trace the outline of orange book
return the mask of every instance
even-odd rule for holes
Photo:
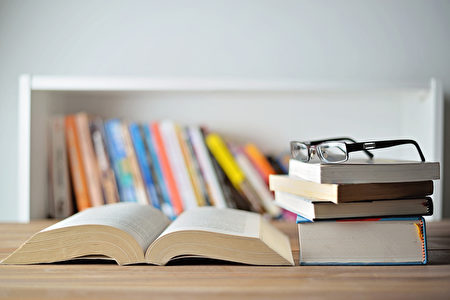
[[[158,123],[153,121],[150,125],[150,129],[154,140],[157,152],[163,175],[166,184],[168,188],[169,193],[172,205],[176,215],[179,215],[183,210],[182,200],[179,193],[172,170],[171,170],[165,147],[162,139]]]
[[[74,189],[77,208],[79,212],[87,208],[91,207],[88,191],[87,183],[84,169],[81,156],[81,152],[75,117],[70,115],[65,117],[66,135],[66,139],[69,162],[71,173],[72,182]]]
[[[74,117],[76,123],[78,140],[80,148],[82,161],[85,173],[89,196],[90,201],[92,206],[96,206],[103,205],[104,201],[101,186],[100,176],[99,171],[97,167],[97,163],[91,138],[89,126],[89,118],[87,113],[81,112],[82,113],[77,113]]]
[[[273,168],[262,152],[253,144],[247,144],[244,148],[245,153],[253,164],[267,185],[269,184],[269,175],[272,174],[276,174],[275,170]]]

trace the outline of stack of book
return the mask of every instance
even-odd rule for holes
[[[421,162],[385,160],[351,161],[339,164],[306,163],[291,159],[289,163],[289,175],[270,175],[270,189],[274,191],[276,203],[281,207],[297,214],[300,249],[300,264],[307,265],[336,264],[422,264],[427,262],[425,221],[422,216],[433,215],[433,203],[430,197],[433,192],[433,180],[439,179],[439,162]]]
[[[199,126],[181,126],[170,120],[156,121],[141,124],[114,119],[104,121],[100,118],[82,112],[73,115],[56,116],[50,120],[49,165],[49,186],[50,204],[49,213],[50,217],[63,218],[90,207],[119,202],[134,202],[151,205],[163,211],[169,218],[174,219],[184,211],[200,206],[215,206],[219,208],[235,208],[269,214],[273,217],[278,217],[282,211],[274,204],[273,197],[268,188],[268,176],[276,172],[271,163],[254,144],[248,143],[241,147],[233,146],[223,140],[218,134],[210,132]]]

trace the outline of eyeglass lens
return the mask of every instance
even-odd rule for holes
[[[308,148],[305,144],[301,143],[292,143],[291,146],[291,152],[292,158],[297,159],[297,160],[306,162],[309,161],[309,152]]]
[[[332,142],[330,143],[323,143],[317,146],[318,154],[322,160],[326,162],[333,163],[343,162],[347,160],[348,156],[346,147],[345,143],[336,142]]]

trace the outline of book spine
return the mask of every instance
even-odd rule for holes
[[[148,196],[146,192],[143,180],[138,164],[134,148],[131,139],[127,123],[121,122],[123,134],[126,154],[128,161],[129,159],[130,168],[133,179],[137,201],[142,204],[150,204]]]
[[[127,158],[120,120],[114,119],[104,123],[108,151],[116,177],[117,183],[119,189],[120,201],[127,202],[137,202],[132,174],[128,159]]]
[[[157,192],[159,191],[162,200],[160,204],[162,210],[169,218],[174,219],[176,215],[175,214],[171,203],[170,196],[167,185],[166,185],[160,164],[157,151],[149,126],[146,123],[142,126],[145,143],[147,147],[151,159],[148,160],[152,162],[153,171],[155,175],[156,187]]]
[[[191,126],[188,130],[196,156],[198,159],[199,164],[206,183],[207,188],[211,196],[210,198],[214,206],[221,208],[225,208],[227,207],[225,199],[223,193],[221,189],[216,175],[207,149],[204,140],[203,135],[200,128],[195,126]]]
[[[73,213],[73,207],[70,187],[67,154],[65,132],[65,127],[64,116],[56,116],[50,120],[50,143],[51,147],[49,163],[50,163],[50,177],[51,187],[50,191],[51,195],[50,199],[52,200],[51,207],[53,208],[50,212],[52,217],[59,218],[65,218],[69,216]]]
[[[70,166],[71,176],[75,194],[77,210],[81,211],[87,208],[91,207],[84,170],[81,158],[81,153],[75,121],[75,117],[71,115],[65,117],[66,137],[67,151],[68,153]]]
[[[270,184],[269,183],[269,175],[272,174],[276,174],[275,170],[272,167],[266,158],[258,148],[253,144],[247,144],[244,148],[245,153],[253,164],[263,179],[266,185]]]
[[[235,157],[237,162],[239,166],[243,171],[246,177],[258,195],[262,202],[264,209],[273,217],[280,217],[281,211],[279,207],[275,205],[274,200],[272,193],[268,190],[267,186],[259,175],[257,171],[242,151],[237,150],[235,153]]]
[[[183,211],[183,207],[182,200],[176,185],[175,179],[170,166],[163,140],[161,134],[158,122],[152,122],[150,126],[152,136],[154,140],[154,144],[157,150],[159,160],[162,171],[170,196],[172,206],[176,215],[179,215]]]
[[[211,205],[214,203],[211,199],[210,192],[208,189],[206,181],[204,175],[200,166],[198,158],[194,149],[191,137],[189,133],[189,128],[185,127],[183,131],[186,144],[192,157],[193,166],[194,166],[197,176],[200,190],[205,201],[205,205]]]
[[[86,180],[88,189],[89,197],[92,206],[99,206],[104,204],[104,201],[101,189],[100,178],[98,171],[96,167],[97,163],[95,157],[92,143],[90,135],[88,114],[84,113],[79,113],[75,115],[75,118],[80,146],[81,153],[81,157],[85,172]]]
[[[206,142],[209,148],[223,170],[235,188],[242,192],[249,201],[254,211],[261,212],[263,211],[259,197],[250,184],[245,176],[245,175],[235,160],[225,143],[219,135],[215,134],[208,134],[206,138]]]
[[[160,128],[161,134],[171,169],[173,174],[181,197],[183,202],[183,206],[185,210],[197,207],[198,206],[193,187],[189,178],[188,170],[182,152],[177,136],[175,128],[175,125],[172,121],[166,120],[160,123]]]
[[[129,130],[136,154],[137,159],[147,192],[153,206],[159,209],[160,207],[160,203],[153,178],[150,168],[144,143],[141,134],[140,129],[138,124],[134,123],[129,123]]]
[[[179,144],[185,161],[189,176],[190,181],[193,188],[197,203],[198,206],[205,206],[207,202],[204,197],[199,176],[194,160],[196,160],[188,145],[186,133],[181,126],[176,126],[176,132]]]
[[[104,198],[106,203],[110,204],[119,202],[118,190],[117,188],[115,176],[113,171],[106,151],[105,140],[105,136],[103,128],[103,124],[102,120],[97,116],[90,124],[91,137],[96,157],[97,165],[98,170],[100,174],[100,179]]]

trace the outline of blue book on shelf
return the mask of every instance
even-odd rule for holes
[[[130,134],[133,144],[143,179],[145,185],[149,196],[154,207],[160,209],[160,204],[155,185],[151,172],[149,162],[147,158],[147,154],[140,130],[140,126],[132,121],[129,125]]]
[[[116,179],[120,197],[120,201],[127,202],[137,202],[133,178],[126,153],[121,121],[117,119],[113,119],[105,122],[104,127],[105,127],[106,143],[108,151]]]
[[[427,254],[426,228],[425,219],[421,217],[366,218],[343,219],[316,221],[314,222],[298,215],[297,219],[300,249],[300,265],[403,265],[426,264],[428,259]]]
[[[150,156],[155,173],[157,182],[161,191],[161,195],[163,200],[161,204],[161,209],[169,218],[174,219],[176,216],[173,210],[171,203],[169,194],[163,175],[161,167],[159,162],[158,155],[148,124],[143,124],[142,128],[144,136],[144,140],[146,144],[150,154]]]

